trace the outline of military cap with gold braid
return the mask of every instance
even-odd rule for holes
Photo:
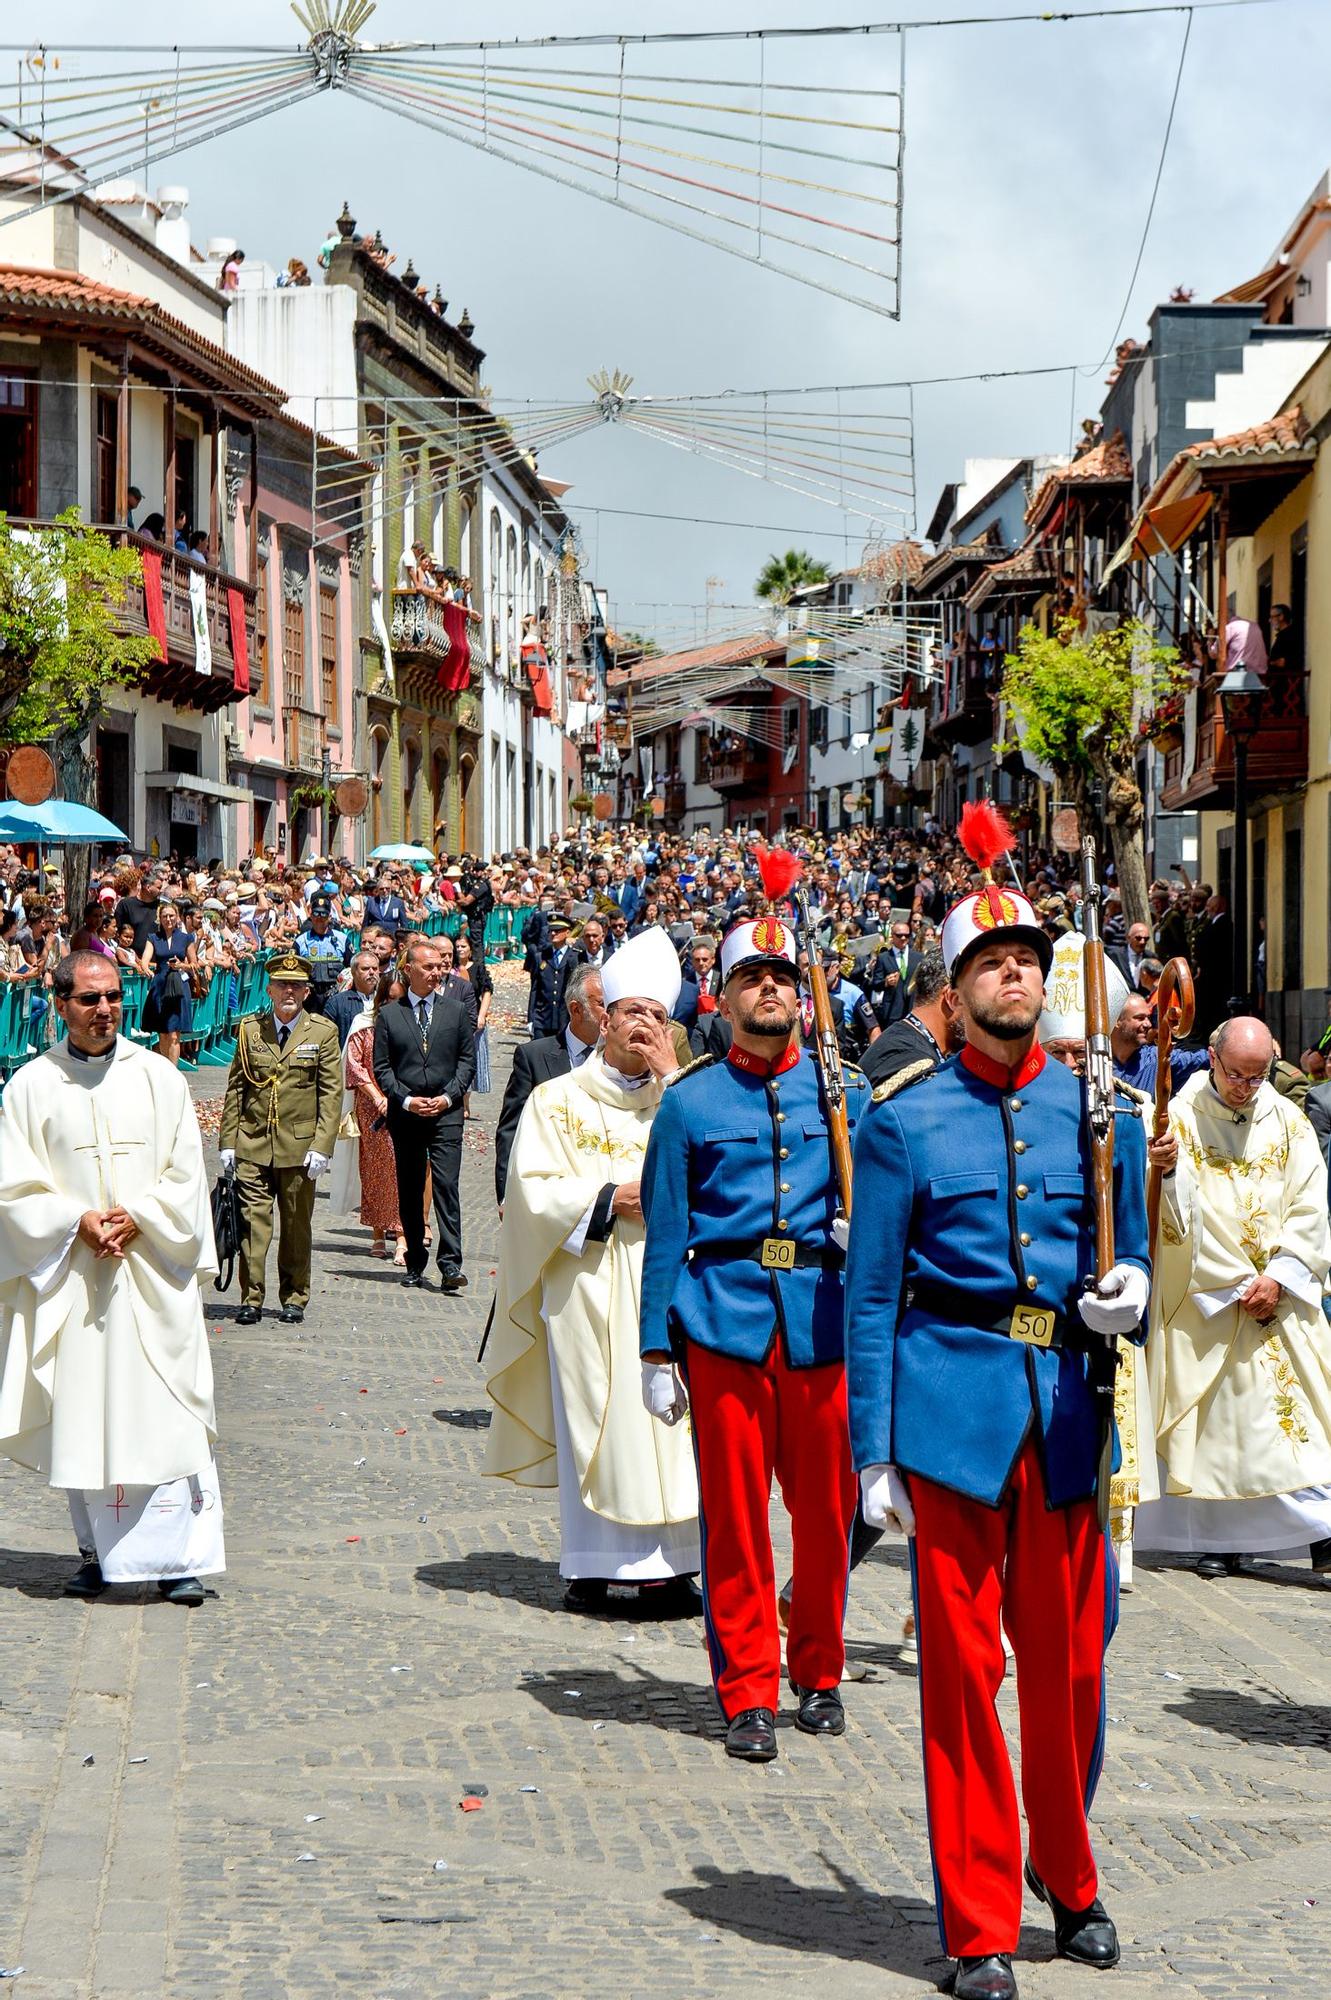
[[[276,980],[310,983],[310,974],[307,964],[296,952],[289,950],[272,958],[267,965],[266,976],[269,982]]]

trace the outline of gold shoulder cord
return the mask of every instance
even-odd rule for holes
[[[242,1025],[238,1040],[237,1051],[241,1064],[242,1073],[248,1083],[255,1088],[268,1088],[269,1102],[266,1130],[270,1134],[277,1124],[277,1088],[280,1072],[275,1068],[271,1078],[265,1079],[256,1076],[251,1067],[251,1044],[250,1022]]]

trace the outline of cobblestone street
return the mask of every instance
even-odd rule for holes
[[[513,1044],[501,1034],[483,1122],[468,1128],[463,1196],[470,1290],[460,1299],[400,1290],[395,1272],[367,1256],[368,1233],[318,1210],[315,1291],[304,1329],[234,1327],[237,1292],[210,1304],[230,1571],[197,1612],[120,1590],[89,1606],[59,1595],[76,1560],[64,1500],[6,1462],[0,1468],[0,1742],[3,1770],[0,1960],[21,1999],[305,2000],[334,1993],[525,2000],[558,1996],[901,1995],[928,1992],[945,1971],[932,1916],[914,1680],[897,1647],[908,1596],[904,1554],[887,1541],[855,1577],[847,1648],[869,1677],[847,1689],[848,1734],[824,1745],[783,1727],[781,1761],[757,1768],[725,1760],[697,1620],[581,1619],[561,1611],[555,1501],[481,1479],[486,1403],[476,1358],[497,1246],[490,1134]],[[1096,1812],[1105,1897],[1125,1944],[1114,1993],[1182,1999],[1319,1992],[1331,1897],[1331,1708],[1326,1671],[1331,1595],[1295,1566],[1268,1566],[1216,1584],[1164,1565],[1140,1571],[1109,1660],[1109,1749]],[[1050,1926],[1030,1899],[1019,1978],[1028,1996],[1085,1994],[1096,1980],[1053,1959]],[[459,1809],[467,1787],[484,1788],[479,1811]],[[222,1089],[215,1071],[196,1080],[201,1097]]]

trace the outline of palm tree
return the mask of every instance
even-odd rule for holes
[[[764,566],[754,586],[756,597],[780,605],[788,603],[794,592],[809,585],[825,582],[828,576],[827,566],[804,550],[788,549],[784,555],[771,557]]]

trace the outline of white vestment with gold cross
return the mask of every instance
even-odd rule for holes
[[[696,1473],[688,1424],[667,1428],[649,1416],[642,1403],[638,1319],[645,1229],[641,1221],[618,1216],[604,1241],[587,1240],[587,1224],[605,1185],[639,1181],[660,1087],[653,1079],[623,1080],[595,1053],[575,1072],[539,1084],[523,1108],[511,1155],[505,1200],[488,1392],[495,1406],[487,1447],[486,1471],[524,1485],[560,1488],[564,1575],[641,1580],[691,1573],[699,1568]]]
[[[1223,1103],[1206,1072],[1191,1078],[1174,1099],[1169,1122],[1179,1141],[1179,1168],[1164,1181],[1148,1363],[1163,1498],[1138,1512],[1137,1533],[1140,1547],[1238,1552],[1293,1552],[1331,1533],[1331,1334],[1320,1305],[1331,1262],[1326,1170],[1316,1137],[1304,1114],[1266,1083],[1238,1110]],[[1283,1286],[1272,1322],[1260,1325],[1237,1301],[1259,1273]]]
[[[198,1279],[217,1271],[198,1123],[185,1081],[167,1061],[120,1038],[108,1059],[83,1060],[64,1043],[24,1066],[7,1085],[0,1109],[0,1453],[45,1475],[52,1486],[99,1493],[116,1485],[147,1488],[205,1473],[216,1435],[212,1367]],[[99,1258],[77,1233],[82,1215],[119,1206],[139,1225],[123,1256]]]

